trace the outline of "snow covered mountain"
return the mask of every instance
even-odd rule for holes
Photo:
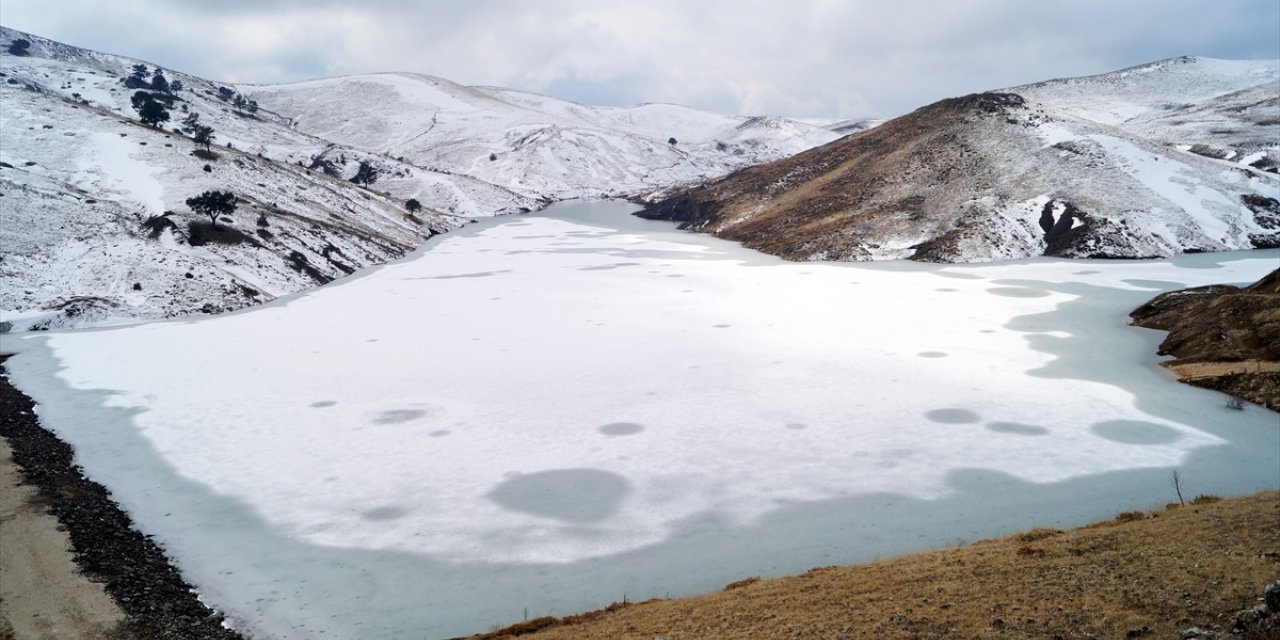
[[[632,109],[592,107],[505,89],[463,87],[438,78],[386,73],[279,86],[228,86],[130,58],[90,51],[0,26],[0,277],[0,329],[46,328],[230,310],[298,291],[405,254],[432,235],[458,227],[469,218],[530,210],[563,198],[650,192],[719,175],[754,162],[772,160],[844,135],[824,127],[868,126],[874,122],[821,123],[718,115],[671,105],[646,105]],[[240,200],[236,213],[218,222],[192,213],[184,201],[208,190],[231,191]],[[134,103],[139,90],[168,105],[169,120],[143,125]],[[212,144],[200,149],[193,139],[191,117],[214,133]],[[377,177],[363,189],[351,181],[362,164],[374,169]]]
[[[744,242],[748,246],[796,260],[864,260],[905,258],[947,262],[1011,259],[1043,254],[1072,257],[1141,257],[1280,246],[1280,60],[1234,61],[1179,57],[1098,76],[1053,81],[940,101],[867,131],[771,164],[753,167],[705,185],[680,191],[648,208],[643,216],[684,221],[685,227]]]
[[[670,104],[648,104],[627,108],[589,106],[530,93],[499,88],[462,86],[444,79],[414,74],[389,73],[344,77],[265,87],[242,86],[240,90],[288,119],[295,130],[418,165],[466,174],[542,201],[599,196],[623,196],[714,177],[745,166],[779,159],[844,135],[823,126],[775,117],[727,116]]]

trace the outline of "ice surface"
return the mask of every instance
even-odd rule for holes
[[[1220,395],[1176,384],[1156,363],[1157,332],[1127,327],[1127,312],[1161,291],[1210,283],[1252,281],[1277,265],[1277,251],[1193,255],[1158,261],[1027,260],[974,265],[786,263],[716,239],[625,216],[627,203],[569,203],[542,214],[491,220],[439,237],[405,260],[252,310],[201,320],[5,338],[15,382],[38,400],[42,419],[78,449],[79,460],[174,556],[206,600],[228,611],[235,625],[270,638],[454,637],[537,615],[563,615],[621,600],[703,592],[744,576],[780,574],[984,538],[1032,526],[1066,526],[1171,501],[1170,470],[1178,469],[1189,492],[1234,495],[1280,486],[1280,432],[1272,412],[1226,410]]]

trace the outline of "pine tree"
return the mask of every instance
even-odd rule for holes
[[[126,87],[134,89],[146,88],[150,88],[150,84],[146,78],[150,75],[150,71],[146,65],[142,64],[137,64],[132,67],[130,76],[125,81]]]
[[[420,210],[422,207],[421,203],[416,199],[411,199],[406,202],[405,207],[410,213],[414,213]]]
[[[155,71],[151,81],[151,88],[155,91],[163,93],[171,93],[171,88],[169,83],[159,68],[158,67]]]
[[[138,112],[140,121],[155,128],[159,123],[170,120],[170,115],[165,105],[157,100],[150,94],[144,91],[137,91],[131,98],[132,107]]]
[[[192,139],[196,144],[205,146],[206,151],[210,151],[211,144],[215,136],[213,128],[209,126],[197,124],[193,129],[192,134]]]
[[[200,126],[199,120],[200,118],[200,114],[196,112],[190,112],[182,121],[182,131],[190,135],[193,135],[197,126]]]

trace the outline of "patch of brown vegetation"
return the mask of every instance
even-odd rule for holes
[[[1230,632],[1235,612],[1256,605],[1264,584],[1280,575],[1280,491],[1250,497],[1168,509],[1118,522],[1066,531],[1040,529],[964,547],[910,555],[869,564],[816,569],[799,576],[759,581],[719,593],[675,600],[654,600],[539,624],[538,631],[520,634],[531,639],[619,640],[755,638],[1074,638],[1177,637],[1190,627]],[[1280,626],[1255,627],[1233,637],[1263,639]],[[496,640],[517,635],[507,629],[479,637]]]
[[[1248,287],[1240,288],[1229,285],[1210,285],[1162,294],[1130,313],[1135,325],[1169,332],[1157,351],[1161,355],[1173,355],[1176,359],[1162,364],[1187,384],[1219,390],[1280,412],[1280,268]]]

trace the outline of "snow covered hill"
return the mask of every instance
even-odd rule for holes
[[[775,159],[843,135],[816,122],[722,116],[671,105],[646,105],[630,109],[592,107],[505,89],[463,87],[441,79],[405,74],[382,74],[299,83],[280,87],[228,86],[130,58],[90,51],[0,26],[0,277],[0,330],[48,328],[229,310],[272,299],[403,255],[432,235],[452,229],[475,217],[532,210],[562,198],[649,192],[722,174],[753,162]],[[209,235],[184,201],[207,190],[231,190],[240,200],[238,211],[218,225],[227,231]],[[139,89],[171,104],[168,120],[143,126],[133,102]],[[199,148],[185,119],[193,116],[215,136],[207,149]],[[363,189],[351,181],[362,164],[375,169],[377,178]],[[405,208],[411,199],[423,205],[419,211]]]
[[[415,74],[387,73],[336,78],[265,87],[243,86],[239,89],[288,119],[295,129],[349,146],[399,158],[417,166],[439,168],[470,175],[530,197],[548,201],[579,197],[631,195],[718,176],[748,165],[776,160],[844,135],[817,124],[774,117],[727,116],[669,104],[647,104],[632,108],[596,107],[510,89],[462,86],[444,79]]]
[[[1280,60],[1238,61],[1178,58],[1093,77],[1059,80],[941,101],[868,131],[795,156],[676,193],[650,207],[644,216],[685,221],[685,226],[743,242],[748,246],[798,260],[912,259],[949,262],[1011,259],[1043,254],[1073,257],[1143,257],[1280,246]]]

